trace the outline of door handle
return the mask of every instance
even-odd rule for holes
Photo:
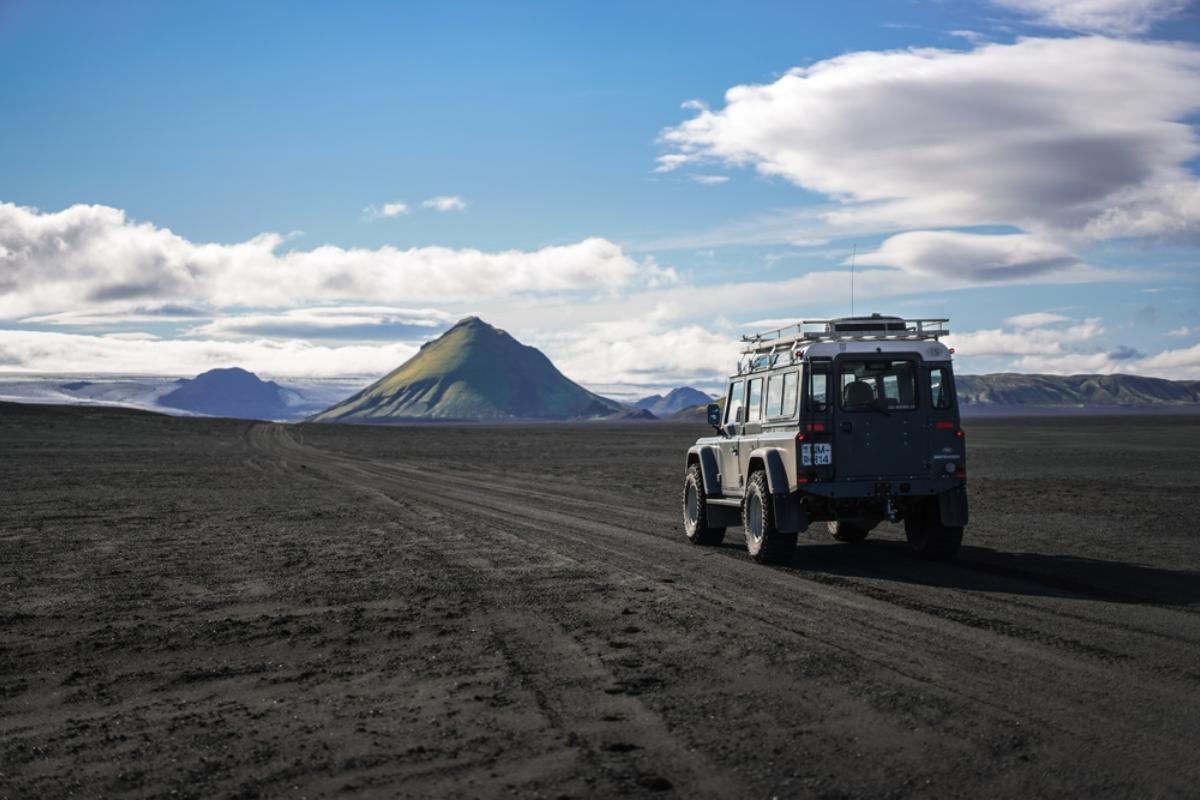
[[[852,422],[848,421],[841,422],[841,428],[842,432],[848,433],[852,433]]]

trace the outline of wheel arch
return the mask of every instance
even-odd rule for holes
[[[787,494],[790,488],[786,469],[783,460],[785,451],[781,448],[770,447],[768,448],[758,448],[751,452],[748,463],[747,482],[750,474],[757,470],[763,470],[766,474],[770,494]]]
[[[722,496],[716,448],[710,445],[703,446],[697,445],[688,450],[685,466],[685,470],[694,464],[699,465],[706,495],[710,497],[718,497]]]

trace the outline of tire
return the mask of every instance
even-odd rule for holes
[[[827,522],[828,531],[832,537],[836,540],[849,543],[855,543],[863,541],[868,535],[869,529],[849,521],[841,520]]]
[[[757,470],[750,477],[742,508],[747,549],[751,557],[758,563],[771,564],[787,563],[793,556],[797,548],[798,533],[782,533],[776,527],[774,513],[765,473]]]
[[[726,531],[724,527],[710,526],[707,521],[707,498],[704,487],[702,474],[698,464],[693,464],[688,468],[683,493],[683,514],[684,532],[690,542],[696,545],[717,545],[723,541]]]
[[[911,550],[919,556],[932,560],[950,560],[956,555],[961,545],[963,534],[963,526],[945,526],[941,521],[938,501],[934,498],[926,502],[917,510],[906,515],[904,522],[906,537]]]

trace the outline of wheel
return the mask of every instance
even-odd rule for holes
[[[945,526],[941,521],[938,501],[934,499],[925,502],[922,506],[906,515],[904,522],[906,537],[911,550],[922,557],[934,560],[948,560],[953,558],[959,550],[963,534],[963,526]]]
[[[690,542],[697,545],[716,545],[723,541],[726,531],[724,527],[710,526],[707,521],[707,498],[704,488],[702,475],[699,465],[693,464],[688,469],[683,494],[683,520],[685,534]]]
[[[860,542],[866,538],[870,530],[855,523],[843,520],[827,522],[828,531],[833,538],[839,541],[853,543]]]
[[[750,477],[743,505],[743,519],[748,552],[755,561],[761,563],[786,563],[793,557],[797,546],[798,533],[782,533],[776,527],[773,508],[765,474],[761,471],[756,471]]]

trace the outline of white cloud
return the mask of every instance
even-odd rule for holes
[[[739,85],[727,91],[724,109],[700,109],[696,116],[661,135],[671,150],[659,160],[660,171],[706,161],[748,166],[833,198],[842,206],[824,215],[826,222],[842,226],[869,224],[881,229],[1006,224],[1034,232],[1104,237],[1200,231],[1200,185],[1185,164],[1200,153],[1195,130],[1186,120],[1200,108],[1200,49],[1190,45],[1084,37],[1067,39],[1023,39],[1011,44],[989,44],[967,51],[928,49],[853,53],[792,70],[770,85]]]
[[[1181,327],[1168,331],[1165,335],[1169,337],[1181,338],[1190,335],[1192,332],[1190,328],[1186,326],[1181,326]]]
[[[1170,350],[1147,356],[1137,353],[1132,357],[1126,357],[1126,352],[1073,352],[1045,355],[1033,354],[1017,359],[1014,363],[1015,369],[1025,372],[1043,372],[1055,374],[1073,374],[1088,373],[1103,374],[1124,373],[1178,380],[1191,380],[1200,379],[1200,343],[1186,348]]]
[[[978,32],[971,30],[963,30],[961,29],[948,31],[949,35],[966,40],[969,44],[977,45],[987,41],[988,37]]]
[[[0,320],[66,313],[108,314],[176,306],[216,308],[284,308],[310,304],[363,303],[407,305],[415,302],[468,303],[487,298],[509,298],[525,294],[614,293],[627,288],[669,285],[679,280],[673,269],[659,267],[652,259],[633,260],[612,242],[597,237],[531,251],[513,250],[494,252],[444,247],[349,249],[329,245],[279,252],[285,237],[269,233],[235,244],[193,243],[167,229],[129,221],[121,210],[104,206],[77,205],[52,214],[0,202]]]
[[[297,338],[381,339],[412,338],[416,336],[427,336],[453,324],[461,316],[435,309],[411,309],[375,306],[338,306],[294,309],[273,313],[224,314],[187,332],[188,336],[218,338],[292,337]]]
[[[83,374],[98,372],[151,375],[194,375],[211,368],[239,366],[263,376],[278,377],[330,377],[383,375],[416,353],[417,348],[411,344],[394,342],[368,345],[320,346],[297,340],[211,341],[130,336],[93,336],[40,331],[0,330],[0,363],[10,370],[43,373]]]
[[[1189,0],[991,0],[996,5],[1028,14],[1036,22],[1042,25],[1070,30],[1118,35],[1132,35],[1146,32],[1156,23],[1176,15],[1187,7]]]
[[[1041,311],[1022,314],[1009,317],[1005,320],[1006,324],[1019,328],[1033,328],[1068,321],[1069,317],[1057,313]]]
[[[738,351],[735,337],[726,332],[714,332],[695,324],[672,326],[650,319],[631,319],[587,324],[573,329],[537,332],[534,337],[560,369],[574,380],[587,384],[705,383],[724,378],[735,365]]]
[[[1007,331],[1000,329],[987,329],[953,333],[945,340],[948,345],[954,347],[960,357],[1015,356],[1019,357],[1057,355],[1069,352],[1068,345],[1094,342],[1105,332],[1100,318],[1090,318],[1080,323],[1064,328],[1032,328],[1016,331]]]
[[[468,205],[466,201],[459,196],[456,195],[452,196],[440,196],[428,199],[422,202],[422,207],[434,209],[440,212],[444,212],[465,210]]]
[[[691,179],[703,185],[718,185],[726,183],[730,178],[724,175],[704,174],[691,174]]]
[[[365,208],[363,212],[366,219],[371,220],[394,218],[403,215],[408,214],[410,210],[406,203],[397,201],[378,205],[370,205]]]
[[[1062,246],[1025,234],[988,235],[949,231],[912,231],[891,236],[881,244],[878,250],[858,256],[857,261],[862,264],[895,266],[915,274],[941,278],[967,283],[984,283],[1031,279],[1047,275],[1082,269],[1082,261]]]

